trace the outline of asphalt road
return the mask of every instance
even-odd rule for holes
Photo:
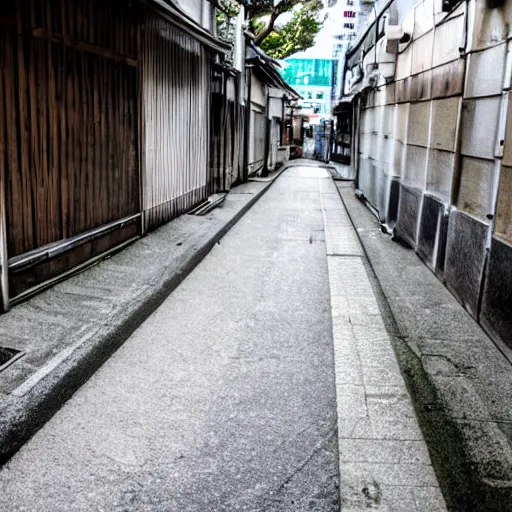
[[[267,193],[227,235],[153,315],[131,337],[0,472],[0,511],[200,511],[338,511],[339,474],[331,309],[318,176],[328,175],[325,169],[293,168],[284,172]]]

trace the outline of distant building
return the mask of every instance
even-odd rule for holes
[[[303,98],[300,102],[303,114],[311,114],[315,113],[326,114],[330,114],[331,102],[332,59],[328,58],[308,58],[308,52],[303,52],[284,60],[284,65],[283,74],[285,81],[297,91]]]

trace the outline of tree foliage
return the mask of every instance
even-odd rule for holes
[[[297,52],[305,50],[313,46],[315,39],[323,24],[323,20],[320,20],[319,14],[321,7],[321,2],[315,2],[308,5],[300,5],[293,13],[291,20],[282,25],[276,24],[267,36],[259,41],[259,46],[270,56],[277,59],[283,59]]]
[[[320,20],[320,12],[323,6],[322,0],[211,0],[216,9],[216,18],[218,35],[223,39],[230,41],[234,27],[232,25],[234,17],[239,13],[239,4],[244,4],[249,24],[249,28],[254,35],[255,43],[263,49],[269,56],[279,59],[283,59],[292,54],[307,49],[314,45],[314,41],[323,24],[323,20]],[[285,23],[279,23],[279,17],[286,13],[291,13],[291,19]]]
[[[268,41],[266,46],[272,51],[279,53],[277,49],[280,41],[284,44],[285,40],[279,37],[280,33],[289,38],[298,35],[296,43],[289,45],[298,47],[295,51],[304,50],[312,46],[316,35],[322,26],[322,22],[319,19],[319,14],[322,7],[322,0],[245,0],[246,9],[251,24],[251,28],[255,35],[255,43],[265,49],[264,41],[271,36],[272,44]],[[278,20],[281,14],[293,12],[292,20],[283,25],[279,26]]]

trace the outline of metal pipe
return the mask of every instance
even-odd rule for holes
[[[289,137],[289,145],[293,145],[294,128],[293,123],[293,117],[294,109],[293,105],[290,105],[290,118]]]
[[[91,266],[95,263],[103,259],[120,251],[141,238],[136,236],[115,247],[78,265],[59,275],[21,293],[11,300],[11,304],[15,305],[56,284],[61,282],[74,275]]]
[[[269,121],[270,105],[270,96],[269,87],[270,86],[266,85],[266,94],[265,117],[265,131],[264,154],[264,163],[262,171],[262,176],[267,177],[269,171],[268,167],[268,163],[270,148],[270,128],[271,122]]]
[[[115,221],[103,226],[68,239],[65,242],[54,244],[40,248],[23,255],[12,258],[8,261],[8,268],[12,271],[18,271],[22,269],[52,258],[86,243],[115,229],[140,218],[141,214],[138,213],[131,216]],[[2,273],[4,268],[2,261]]]
[[[0,272],[1,272],[0,279],[1,288],[0,307],[3,312],[7,312],[10,308],[9,299],[8,274],[8,253],[7,242],[6,219],[6,208],[5,185],[5,177],[3,174],[0,178],[0,267],[1,265]]]
[[[280,141],[279,140],[280,145],[284,145],[284,134],[286,125],[285,114],[285,105],[286,95],[283,94],[282,99],[282,111],[281,122]]]
[[[249,143],[250,131],[251,109],[251,100],[252,78],[252,65],[247,65],[247,63],[245,67],[247,76],[247,91],[246,110],[245,119],[244,142],[244,150],[243,169],[242,182],[248,182],[249,171],[248,167],[249,163]]]

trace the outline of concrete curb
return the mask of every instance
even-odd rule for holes
[[[490,422],[475,423],[467,421],[452,409],[452,405],[443,392],[443,382],[435,373],[435,369],[429,366],[430,358],[416,353],[401,332],[392,307],[379,280],[378,274],[366,249],[365,241],[360,235],[351,213],[339,189],[338,192],[365,253],[368,269],[376,293],[379,297],[380,306],[400,364],[406,383],[414,402],[416,412],[427,443],[434,467],[449,510],[468,512],[478,510],[503,512],[511,510],[512,496],[512,448],[508,439],[497,427]],[[467,403],[472,401],[480,406],[485,407],[475,391]],[[471,393],[471,384],[464,378],[463,389],[456,392]],[[472,411],[467,410],[469,417]]]
[[[129,307],[112,317],[107,317],[105,322],[92,335],[85,339],[81,339],[80,343],[65,350],[37,372],[35,380],[24,383],[20,386],[4,400],[0,412],[0,465],[5,464],[27,440],[37,432],[64,404],[102,365],[163,302],[180,284],[204,258],[221,238],[236,224],[265,193],[286,169],[286,164],[278,171],[273,180],[269,181],[226,223],[208,239],[177,268],[166,268],[162,279],[140,295],[132,300]]]

